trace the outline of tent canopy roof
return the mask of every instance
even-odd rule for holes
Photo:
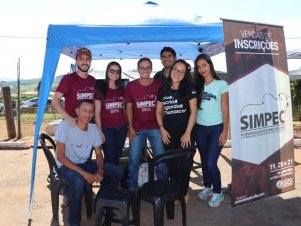
[[[73,58],[75,58],[76,50],[81,47],[86,47],[92,50],[93,60],[106,59],[138,59],[142,57],[148,57],[152,59],[160,58],[159,54],[161,49],[165,46],[170,46],[176,50],[178,58],[188,59],[193,60],[201,51],[211,56],[224,52],[222,23],[195,24],[193,23],[181,23],[177,21],[159,21],[153,20],[139,25],[49,25],[47,40],[47,48],[57,47],[62,49],[61,53]]]

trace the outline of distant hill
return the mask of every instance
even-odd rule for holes
[[[20,92],[22,93],[30,91],[37,91],[38,84],[41,79],[42,78],[37,78],[39,79],[21,79],[20,82]],[[17,93],[17,81],[15,80],[10,80],[8,79],[4,80],[4,79],[0,81],[7,81],[1,85],[5,86],[9,86],[11,89],[11,93]],[[63,75],[62,75],[54,77],[52,85],[52,90],[50,91],[55,91],[56,88]]]

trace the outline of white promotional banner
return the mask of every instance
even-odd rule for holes
[[[236,206],[286,191],[294,189],[295,185],[294,170],[293,131],[291,99],[284,35],[282,27],[277,26],[236,21],[224,20],[223,24],[228,76],[230,107],[231,140],[232,148],[232,206]]]

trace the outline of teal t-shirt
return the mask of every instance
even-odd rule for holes
[[[201,98],[201,104],[198,110],[196,123],[201,125],[208,126],[217,125],[222,123],[223,121],[222,114],[221,99],[221,95],[227,92],[228,92],[228,87],[227,83],[223,80],[214,80],[209,84],[204,86],[204,91]]]

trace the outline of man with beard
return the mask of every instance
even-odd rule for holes
[[[176,53],[174,49],[170,47],[165,47],[161,50],[160,55],[160,57],[163,68],[162,70],[157,72],[154,76],[154,79],[159,79],[165,82],[168,77],[169,77],[171,68],[176,59]]]
[[[95,96],[95,87],[96,81],[94,77],[88,74],[88,71],[91,65],[92,55],[90,50],[86,48],[81,48],[77,50],[76,57],[77,71],[73,73],[65,75],[61,80],[54,95],[52,99],[52,104],[59,114],[61,114],[66,121],[72,126],[76,126],[75,119],[77,116],[75,109],[80,100],[87,99],[94,100]],[[65,99],[65,104],[64,109],[61,104],[60,100],[63,96]]]

